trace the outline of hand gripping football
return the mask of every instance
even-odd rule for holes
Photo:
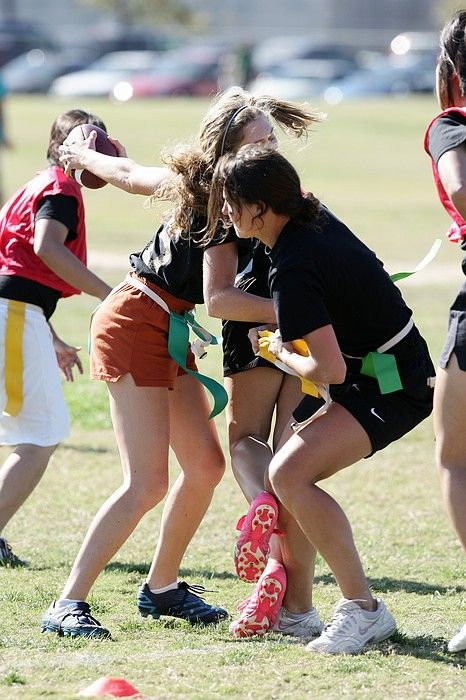
[[[107,133],[99,127],[92,124],[86,123],[77,126],[69,133],[66,141],[69,143],[76,143],[86,140],[92,131],[95,131],[97,135],[95,142],[95,150],[100,153],[111,156],[118,156],[117,149],[108,138]],[[78,183],[90,189],[100,189],[108,183],[87,170],[72,170],[71,174]]]

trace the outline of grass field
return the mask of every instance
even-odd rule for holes
[[[112,630],[113,641],[97,642],[64,640],[38,632],[41,614],[60,589],[94,512],[120,481],[120,467],[108,415],[105,387],[83,377],[65,388],[73,419],[72,436],[59,447],[40,486],[4,532],[20,555],[32,562],[28,570],[0,570],[0,698],[70,698],[102,675],[125,676],[147,698],[380,698],[465,698],[465,657],[446,652],[446,641],[465,618],[464,557],[444,513],[434,466],[432,425],[430,420],[383,452],[335,477],[325,487],[339,499],[349,516],[372,587],[395,614],[400,628],[392,639],[356,657],[325,658],[308,655],[302,647],[271,635],[263,640],[236,642],[229,637],[226,623],[212,630],[198,630],[178,621],[145,622],[137,614],[134,596],[148,569],[159,526],[160,507],[148,514],[96,583],[90,601],[97,617]],[[448,224],[436,200],[428,160],[422,150],[423,129],[437,109],[433,97],[419,99],[366,102],[330,108],[327,121],[315,129],[311,143],[297,146],[284,138],[284,149],[299,169],[304,183],[377,252],[391,273],[414,266]],[[231,554],[235,536],[234,525],[245,504],[230,472],[217,489],[212,505],[183,562],[182,577],[218,591],[208,597],[234,614],[237,603],[249,594],[251,588],[234,576]],[[86,192],[90,257],[99,273],[112,284],[123,278],[127,253],[142,247],[156,226],[159,212],[144,207],[144,201],[108,187],[98,192]],[[194,134],[206,102],[174,100],[116,106],[103,101],[84,104],[105,119],[110,132],[126,144],[130,155],[147,164],[156,163],[161,147]],[[444,337],[448,305],[461,281],[460,251],[446,242],[430,268],[400,285],[436,359]],[[3,179],[8,193],[42,166],[49,127],[57,113],[76,105],[46,99],[11,99],[7,109],[15,148],[3,155]],[[83,296],[64,301],[54,317],[57,332],[70,342],[85,346],[89,316],[95,301]],[[326,621],[339,594],[327,565],[319,558],[314,603]],[[220,379],[220,354],[214,348],[204,362],[204,370]],[[225,425],[221,416],[217,425],[225,446]],[[216,321],[206,321],[208,327],[219,328]]]

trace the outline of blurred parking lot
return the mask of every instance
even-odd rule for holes
[[[334,42],[322,42],[306,36],[275,36],[256,43],[211,37],[181,40],[166,33],[147,28],[133,28],[116,32],[110,37],[96,41],[91,32],[62,46],[56,45],[50,38],[25,22],[0,23],[0,71],[7,93],[40,93],[58,97],[103,96],[121,103],[133,99],[175,95],[190,96],[208,96],[235,84],[239,84],[258,94],[268,93],[280,98],[294,100],[321,99],[331,104],[373,95],[402,95],[414,92],[432,92],[434,88],[438,37],[434,32],[406,32],[394,36],[389,44],[379,50]]]

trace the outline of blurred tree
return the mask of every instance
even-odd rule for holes
[[[189,25],[193,23],[194,18],[192,10],[187,6],[183,0],[78,0],[82,3],[113,11],[117,16],[120,23],[127,26],[132,26],[135,22],[145,20],[153,20],[159,22],[174,23],[184,25]]]
[[[457,0],[439,0],[433,7],[434,18],[439,26],[443,26],[453,15],[457,11],[461,8],[461,3]]]

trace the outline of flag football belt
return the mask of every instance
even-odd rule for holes
[[[7,315],[5,333],[5,364],[4,375],[6,398],[6,404],[2,414],[10,416],[17,416],[22,408],[23,402],[23,349],[22,351],[25,316],[27,304],[16,300],[8,300]]]
[[[406,325],[394,336],[372,352],[363,357],[357,357],[342,353],[345,358],[356,359],[362,362],[360,373],[373,378],[377,380],[381,394],[387,394],[403,389],[397,365],[395,355],[386,352],[394,347],[407,336],[414,326],[413,318],[410,318]],[[259,350],[258,355],[269,361],[286,373],[298,376],[301,381],[301,389],[303,393],[313,396],[320,397],[324,400],[324,404],[318,412],[312,416],[312,420],[326,410],[331,401],[328,385],[323,385],[301,377],[293,370],[278,360],[267,348],[274,331],[259,331]],[[435,258],[441,245],[441,239],[436,239],[428,253],[416,266],[413,270],[391,274],[390,279],[394,282],[404,279],[422,270]],[[304,340],[292,341],[293,351],[305,356],[309,351],[307,345]],[[428,377],[427,386],[433,387],[435,383],[435,377]]]
[[[381,394],[388,394],[402,389],[403,388],[398,369],[395,356],[387,352],[394,347],[403,339],[407,336],[414,326],[413,320],[411,317],[405,327],[389,340],[382,345],[374,352],[370,352],[363,357],[352,356],[341,352],[345,358],[361,360],[362,364],[360,372],[362,374],[376,379],[380,390]]]
[[[1,304],[7,306],[7,311],[5,331],[5,354],[4,381],[6,397],[6,403],[2,414],[13,417],[18,415],[22,409],[24,397],[23,380],[24,361],[23,356],[23,341],[26,316],[26,311],[38,313],[43,317],[43,310],[37,305],[10,299],[0,299]]]
[[[204,328],[197,322],[193,311],[187,311],[180,313],[172,311],[164,300],[150,288],[138,279],[127,275],[124,281],[113,289],[111,293],[118,291],[123,285],[127,284],[140,290],[161,307],[169,316],[168,351],[171,358],[188,374],[197,378],[210,393],[213,399],[213,407],[208,419],[214,418],[225,408],[228,399],[224,387],[217,381],[209,377],[187,367],[187,356],[189,345],[190,328],[196,336],[191,343],[191,348],[194,354],[201,359],[206,356],[209,345],[219,345],[221,341]]]

